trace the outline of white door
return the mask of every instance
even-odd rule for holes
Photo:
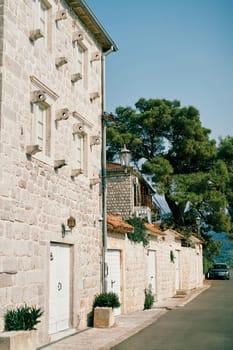
[[[70,247],[66,245],[58,244],[50,244],[50,282],[49,305],[49,334],[56,333],[63,330],[70,328]]]
[[[107,291],[116,293],[119,297],[119,301],[120,300],[121,288],[121,283],[120,262],[120,251],[118,250],[108,250],[106,256],[106,261],[108,269],[107,284]],[[116,309],[114,309],[114,315],[118,315],[122,312],[120,307]]]
[[[156,292],[156,265],[155,267],[156,260],[156,256],[155,251],[151,250],[149,250],[148,253],[148,287],[155,296]]]
[[[175,260],[174,258],[175,262],[175,289],[178,290],[180,289],[180,268],[179,255],[179,251],[176,250],[175,253]]]
[[[196,257],[196,272],[195,270],[196,274],[196,283],[195,287],[200,286],[200,281],[201,283],[200,276],[200,272],[199,257],[199,253],[197,253],[195,257]]]

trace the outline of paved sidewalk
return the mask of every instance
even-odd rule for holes
[[[39,349],[48,350],[108,350],[141,330],[154,322],[162,315],[172,309],[184,306],[193,299],[208,288],[211,284],[204,284],[204,286],[190,292],[186,295],[170,298],[165,301],[155,303],[154,308],[149,310],[141,311],[125,315],[121,315],[116,318],[116,325],[109,329],[103,329],[91,328],[78,332],[63,339],[41,348]]]

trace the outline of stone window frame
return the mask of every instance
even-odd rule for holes
[[[39,148],[43,154],[47,157],[51,157],[51,108],[49,104],[45,104],[38,102],[40,103],[33,103],[32,106],[32,112],[34,116],[33,119],[33,140],[35,140],[35,144],[38,144]]]
[[[80,169],[81,172],[84,172],[84,150],[86,134],[81,132],[78,132],[73,134],[74,146],[74,169]]]
[[[43,44],[44,48],[51,50],[52,44],[52,7],[51,3],[47,0],[33,0],[34,4],[33,8],[34,18],[33,30],[30,33],[30,38],[33,42],[37,40],[37,39],[41,39],[39,41]],[[40,15],[43,13],[44,17]],[[42,23],[44,20],[44,24]]]
[[[90,132],[93,126],[87,119],[78,113],[79,112],[74,111],[73,114],[74,120],[75,118],[75,122],[73,125],[72,135],[73,135],[72,155],[72,159],[71,163],[72,165],[71,176],[73,177],[77,176],[81,174],[85,175],[87,178],[88,174],[89,167],[88,160],[88,143]],[[82,168],[77,168],[77,137],[77,133],[82,139]]]
[[[77,82],[79,79],[79,84],[81,84],[86,90],[88,87],[88,49],[86,43],[85,45],[85,40],[84,36],[79,40],[73,40],[73,60],[74,71],[72,75],[77,77]],[[81,62],[77,62],[80,57],[80,50],[81,52]]]
[[[36,91],[41,90],[45,95],[46,99],[42,102],[34,102],[30,101],[31,109],[31,135],[30,139],[31,141],[31,145],[37,144],[37,121],[38,121],[36,113],[37,113],[38,107],[44,110],[45,114],[44,113],[45,120],[46,138],[44,141],[44,148],[40,152],[33,154],[33,158],[34,157],[43,162],[51,165],[55,164],[54,163],[55,130],[54,109],[53,105],[59,96],[53,91],[34,76],[30,76],[31,84],[31,91],[30,89],[31,94]]]

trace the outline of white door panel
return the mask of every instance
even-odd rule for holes
[[[120,300],[121,288],[121,284],[120,263],[120,251],[118,250],[108,250],[106,256],[106,260],[108,268],[107,285],[107,291],[116,293],[119,297]],[[119,315],[121,312],[120,306],[119,308],[115,309],[114,312],[115,315]]]
[[[156,270],[155,266],[156,260],[155,262],[156,256],[155,251],[151,250],[149,250],[148,253],[148,287],[152,292],[155,296],[156,292]]]
[[[50,249],[50,292],[49,305],[50,309],[49,324],[49,333],[55,333],[69,328],[70,324],[70,247],[65,245],[51,244]]]

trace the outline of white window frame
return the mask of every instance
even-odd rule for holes
[[[77,44],[76,47],[76,62],[75,60],[76,64],[76,70],[75,68],[76,73],[80,73],[82,76],[83,78],[84,72],[84,53],[85,51],[81,45]]]
[[[81,174],[87,175],[87,134],[84,132],[76,132],[78,133],[73,133],[73,152],[72,169],[77,170],[79,170]]]
[[[50,19],[49,12],[51,6],[47,0],[34,0],[35,2],[35,29],[39,29],[43,37],[40,39],[44,46],[48,47],[50,41],[49,30],[49,17]]]
[[[47,157],[51,157],[51,109],[49,105],[44,105],[40,103],[34,103],[32,109],[33,107],[34,128],[33,126],[34,134],[34,138],[33,136],[34,141],[33,143],[39,146],[43,155]]]
[[[73,115],[75,122],[73,125],[73,129],[72,134],[73,134],[72,155],[72,162],[71,160],[72,168],[72,173],[79,173],[84,174],[87,178],[89,175],[89,149],[88,144],[89,146],[89,136],[92,129],[94,125],[83,116],[74,110]],[[82,148],[81,153],[80,152],[79,145]],[[76,135],[79,134],[79,136]]]
[[[74,134],[75,142],[75,161],[76,165],[74,164],[75,169],[79,169],[84,170],[84,135],[80,133],[76,133],[78,134]]]
[[[40,90],[44,91],[46,98],[45,102],[31,103],[31,135],[29,144],[34,145],[38,145],[39,142],[42,147],[42,151],[32,155],[34,157],[43,162],[52,165],[54,164],[54,147],[55,135],[54,110],[53,103],[57,100],[59,96],[55,92],[50,89],[34,76],[30,76],[31,84],[31,92],[35,91]],[[42,116],[41,120],[43,129],[44,132],[42,136],[39,131],[39,113],[40,111]],[[38,137],[41,137],[42,141],[38,142]]]
[[[82,85],[86,88],[87,88],[87,49],[85,45],[77,41],[74,45],[74,68],[75,72],[73,73],[77,74],[80,73],[82,78],[80,81]]]

